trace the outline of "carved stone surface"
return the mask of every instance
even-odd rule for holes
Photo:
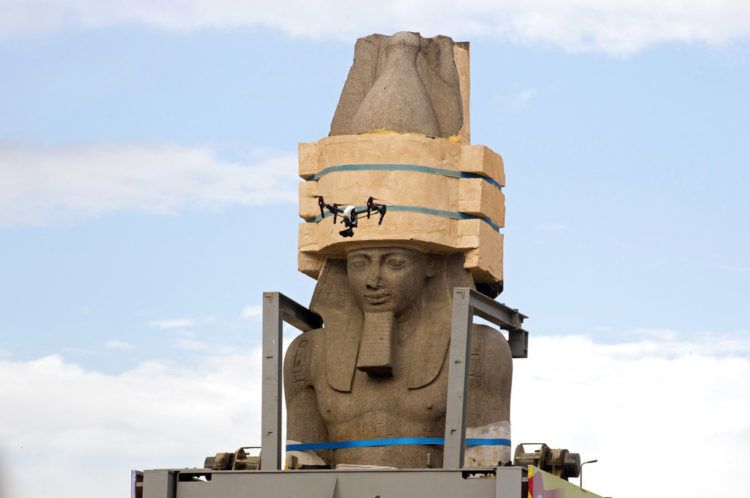
[[[446,363],[450,336],[452,287],[473,285],[470,272],[463,267],[463,256],[427,254],[404,246],[353,248],[344,260],[328,260],[318,281],[310,308],[323,316],[326,327],[299,335],[287,351],[284,368],[288,440],[303,443],[403,437],[444,437],[448,368]],[[501,334],[490,327],[474,326],[468,400],[468,437],[497,437],[497,427],[507,428],[509,418],[512,366],[511,349]],[[439,467],[442,462],[442,446],[407,445],[355,448],[295,453],[304,464],[364,465],[406,468]],[[482,455],[467,454],[467,462],[487,465],[504,459],[489,446]]]
[[[447,137],[459,134],[463,123],[462,101],[459,76],[454,59],[454,41],[448,37],[423,38],[417,33],[401,32],[391,36],[375,34],[358,40],[355,49],[354,61],[348,76],[331,125],[330,135],[350,135],[379,130],[419,133],[435,137]]]
[[[392,438],[444,438],[453,287],[474,287],[474,282],[502,282],[502,234],[498,231],[504,220],[503,169],[501,157],[485,147],[469,145],[469,59],[467,43],[457,44],[447,37],[422,38],[418,33],[402,32],[391,36],[373,35],[357,40],[353,62],[326,140],[300,146],[300,175],[305,181],[300,190],[300,269],[318,280],[310,307],[322,316],[326,327],[301,334],[289,347],[284,362],[284,380],[287,409],[287,438],[289,443],[343,442]],[[508,438],[513,355],[505,338],[491,327],[475,325],[473,330],[467,411],[467,438]],[[442,466],[443,446],[410,444],[354,447],[289,452],[303,465],[410,467]],[[354,239],[341,239],[338,226],[318,217],[318,195],[336,203],[354,203],[373,195],[390,205],[384,224],[361,222]],[[489,445],[467,449],[466,466],[487,466],[509,461],[509,448]],[[372,166],[414,166],[366,169]]]
[[[342,258],[353,243],[386,244],[397,240],[420,246],[423,251],[444,253],[463,252],[465,257],[464,264],[477,283],[494,283],[503,281],[502,262],[503,235],[498,229],[504,225],[504,195],[501,187],[505,182],[502,158],[485,146],[464,144],[448,138],[432,138],[416,134],[385,133],[328,137],[314,143],[300,144],[299,174],[306,181],[300,185],[299,196],[300,216],[304,221],[299,228],[299,270],[317,280],[326,257]],[[327,201],[345,204],[360,204],[371,195],[389,205],[385,221],[380,225],[374,220],[363,220],[354,238],[342,238],[339,234],[341,224],[334,224],[332,219],[319,220],[319,196],[324,196]],[[459,177],[398,169],[398,165],[415,165],[419,168],[453,171]],[[368,165],[393,165],[397,170],[367,169]],[[335,170],[342,165],[361,165],[357,170]],[[441,212],[461,213],[454,216],[440,216]],[[433,213],[408,211],[425,208]],[[408,206],[406,211],[396,206]]]

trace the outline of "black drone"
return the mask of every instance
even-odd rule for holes
[[[359,208],[352,205],[344,206],[343,207],[338,204],[326,204],[323,196],[318,196],[318,203],[321,213],[321,218],[325,217],[325,209],[333,214],[333,223],[336,224],[338,215],[342,215],[342,221],[346,228],[338,233],[343,237],[353,237],[354,233],[353,229],[358,226],[358,219],[365,215],[369,219],[372,212],[376,212],[380,215],[378,225],[382,224],[383,219],[386,213],[387,207],[385,204],[377,204],[372,196],[368,198],[365,207]]]

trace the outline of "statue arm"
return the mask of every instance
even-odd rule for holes
[[[466,438],[510,439],[510,400],[512,376],[512,354],[507,341],[499,331],[483,325],[475,325],[473,331],[471,360],[470,365]],[[503,445],[481,445],[469,447],[466,451],[464,463],[468,467],[492,466],[510,461],[510,447]]]
[[[470,372],[469,381],[469,393],[467,410],[468,422],[467,427],[480,427],[502,421],[510,421],[510,403],[512,379],[512,354],[506,339],[499,331],[484,325],[474,325],[473,333],[471,361],[469,367]]]
[[[327,429],[319,411],[316,393],[313,383],[315,372],[314,364],[315,356],[315,330],[298,336],[292,343],[288,349],[284,361],[284,380],[285,398],[287,413],[287,440],[289,444],[322,442],[327,440]],[[301,463],[305,465],[318,465],[327,464],[330,458],[327,451],[289,452],[299,458]]]

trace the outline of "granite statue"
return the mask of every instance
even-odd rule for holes
[[[444,437],[453,287],[475,287],[476,276],[501,282],[502,219],[492,222],[491,202],[504,202],[500,189],[504,180],[501,159],[481,146],[468,145],[468,44],[459,47],[448,37],[423,38],[417,33],[402,32],[392,36],[372,35],[357,41],[354,60],[326,139],[300,148],[300,176],[306,180],[300,190],[300,269],[318,281],[309,308],[323,316],[325,327],[299,335],[287,350],[284,363],[284,380],[287,414],[287,443],[297,450],[289,452],[304,466],[369,466],[403,468],[441,467],[443,454],[442,445],[412,439]],[[467,438],[509,438],[512,354],[504,335],[489,326],[474,325],[469,378]],[[345,236],[327,220],[323,194],[344,203],[360,196],[362,188],[388,192],[388,224],[366,223]],[[487,445],[468,448],[464,464],[484,467],[509,461],[508,447]],[[434,197],[444,203],[432,206]]]

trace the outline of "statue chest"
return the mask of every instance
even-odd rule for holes
[[[331,388],[324,378],[315,383],[319,411],[326,424],[331,440],[392,437],[429,436],[439,436],[443,426],[446,408],[447,388],[447,368],[443,368],[433,382],[419,389],[408,389],[405,370],[396,368],[393,377],[380,378],[368,376],[365,372],[355,371],[351,392],[340,392]]]

